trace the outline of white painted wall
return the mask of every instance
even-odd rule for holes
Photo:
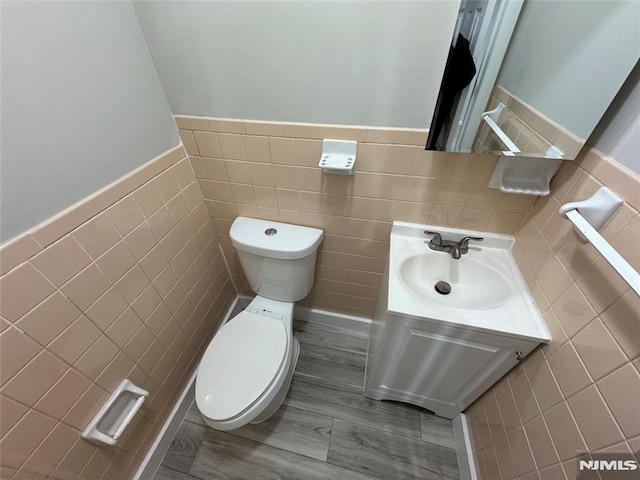
[[[593,145],[601,151],[633,171],[640,174],[640,62],[636,66],[618,94],[589,140],[589,144]]]
[[[417,2],[323,2],[225,1],[134,2],[135,9],[173,113],[250,119],[425,128],[430,123],[435,105],[459,4],[458,0],[432,0]]]
[[[2,69],[0,192],[0,241],[5,242],[52,216],[180,142],[171,113],[130,2],[22,2],[2,1],[1,23]]]
[[[596,1],[592,0],[558,1],[526,1],[498,80],[499,84],[553,120],[583,138],[588,137],[640,56],[640,3],[636,0],[618,0]]]
[[[385,3],[285,3],[274,5],[276,12],[266,9],[268,4],[188,3],[135,4],[174,112],[246,118],[396,126],[424,126],[429,121],[442,74],[437,64],[444,64],[453,18],[450,7],[458,2]],[[6,242],[180,142],[169,107],[130,2],[2,2],[1,26],[2,60],[1,81],[0,242]],[[638,68],[590,139],[590,143],[640,174],[640,86]],[[446,27],[442,16],[452,17]],[[324,30],[327,39],[317,38]]]

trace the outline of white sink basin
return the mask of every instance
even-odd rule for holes
[[[389,275],[388,309],[399,314],[474,327],[514,336],[548,342],[551,338],[548,329],[533,300],[511,252],[515,240],[512,236],[400,222],[394,222],[391,235]],[[423,234],[425,230],[440,232],[444,239],[457,241],[464,236],[485,237],[483,242],[469,242],[469,252],[454,260],[450,253],[431,250],[427,244],[432,236]],[[436,290],[437,282],[446,282],[451,289],[447,295]]]
[[[454,309],[471,309],[484,310],[496,308],[507,303],[514,292],[510,286],[508,278],[495,268],[468,254],[459,260],[452,259],[450,254],[429,250],[421,254],[413,255],[402,260],[399,266],[399,273],[402,283],[420,300],[429,305],[434,303],[446,307]],[[435,286],[440,281],[446,282],[452,287],[449,294],[439,294]]]

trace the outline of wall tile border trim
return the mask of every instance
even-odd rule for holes
[[[375,127],[351,125],[323,124],[291,122],[257,121],[252,120],[206,117],[183,115],[174,115],[178,130],[187,130],[260,136],[285,137],[320,140],[326,138],[356,140],[360,142],[411,145],[419,146],[426,144],[428,129],[399,128],[389,127]]]
[[[135,190],[163,171],[179,162],[187,156],[185,149],[181,143],[121,177],[94,193],[78,202],[0,247],[0,275],[3,275],[38,253],[42,250]]]

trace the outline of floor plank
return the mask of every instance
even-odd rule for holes
[[[453,430],[452,421],[421,410],[420,416],[422,435],[422,440],[428,442],[446,447],[455,449],[456,445]]]
[[[315,323],[295,320],[294,332],[301,344],[301,353],[290,389],[282,407],[267,421],[228,432],[218,431],[208,428],[194,402],[156,475],[155,480],[238,480],[255,479],[318,480],[322,479],[371,480],[435,480],[458,479],[458,474],[451,422],[429,414],[418,407],[394,402],[383,402],[365,398],[362,393],[368,334]]]
[[[202,417],[197,407],[195,399],[191,406],[187,412],[184,420],[187,421],[205,426],[208,426]]]
[[[346,389],[362,393],[363,387],[366,356],[359,353],[338,350],[324,346],[307,344],[302,345],[295,371],[296,375],[305,377],[307,381],[320,384],[333,386],[337,388]]]
[[[288,406],[282,406],[277,412],[268,419],[258,424],[250,424],[227,433],[244,438],[323,461],[327,459],[332,423],[331,417]]]
[[[334,418],[331,441],[328,458],[329,463],[384,478],[399,480],[433,480],[458,479],[458,470],[455,450],[385,432],[375,428],[360,425]]]
[[[314,322],[294,320],[293,328],[294,334],[301,344],[308,344],[322,346],[341,351],[366,354],[368,341],[368,332],[358,332],[348,329],[325,325]]]
[[[287,480],[369,480],[376,478],[300,455],[218,431],[210,430],[207,434],[200,450],[190,469],[189,474],[205,480],[213,479],[220,480],[245,480],[249,479],[272,480],[280,479]]]
[[[321,414],[353,422],[376,427],[383,430],[417,439],[421,439],[420,420],[420,409],[415,406],[392,402],[386,402],[369,399],[364,397],[361,392],[349,391],[336,387],[307,382],[305,378],[299,377],[296,373],[293,380],[284,404]]]
[[[196,456],[208,429],[206,427],[186,421],[183,421],[166,454],[163,460],[162,465],[176,471],[187,472]]]
[[[160,466],[154,477],[154,480],[198,480],[197,478],[185,473],[173,470],[164,466]]]

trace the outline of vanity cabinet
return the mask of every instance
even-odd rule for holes
[[[443,417],[454,418],[541,343],[549,343],[551,336],[543,318],[538,310],[511,252],[514,237],[487,232],[470,231],[395,221],[393,225],[390,238],[390,253],[383,278],[370,331],[366,365],[364,395],[372,399],[401,401],[422,406]],[[454,259],[447,253],[427,248],[424,231],[437,232],[457,242],[465,236],[484,237],[482,244],[476,245],[460,258]],[[443,281],[450,287],[446,292],[438,288]]]
[[[454,418],[536,347],[538,343],[496,335],[472,329],[422,318],[418,319],[388,313],[382,321],[382,325],[373,323],[367,359],[364,395],[372,399],[401,401],[425,407],[441,417]]]

